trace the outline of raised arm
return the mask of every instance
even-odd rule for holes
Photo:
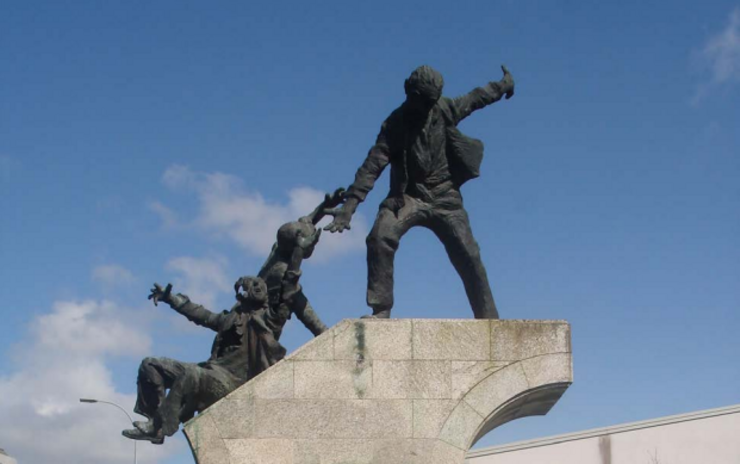
[[[346,229],[350,229],[350,221],[358,206],[373,188],[376,181],[390,161],[390,150],[387,141],[388,119],[383,124],[374,145],[369,151],[365,160],[356,173],[354,182],[344,195],[344,204],[339,208],[330,212],[334,216],[334,220],[323,229],[332,232],[341,232]]]
[[[299,218],[299,221],[310,223],[315,225],[328,214],[336,212],[332,209],[343,203],[346,192],[344,188],[338,188],[331,194],[326,193],[324,200],[310,213],[306,216]]]
[[[496,102],[505,96],[507,100],[514,95],[514,81],[506,66],[502,65],[503,77],[500,81],[490,82],[483,87],[479,87],[466,94],[452,100],[456,122],[458,123],[475,111]]]
[[[164,290],[159,284],[155,283],[148,298],[152,300],[156,306],[159,301],[165,302],[173,309],[184,316],[189,320],[198,325],[209,328],[215,331],[219,330],[221,323],[222,313],[215,313],[210,311],[201,305],[196,304],[190,301],[188,296],[181,294],[171,294],[172,285],[168,284]]]

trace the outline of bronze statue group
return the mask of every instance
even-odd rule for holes
[[[374,225],[367,239],[368,286],[367,303],[374,318],[389,318],[393,304],[393,272],[394,258],[402,236],[412,227],[421,226],[430,229],[442,242],[454,267],[461,278],[475,318],[496,319],[498,315],[478,246],[473,236],[460,191],[462,183],[478,176],[483,153],[483,143],[462,134],[457,128],[458,123],[475,111],[514,94],[514,81],[505,66],[503,78],[453,99],[441,96],[444,82],[441,74],[429,66],[420,66],[405,81],[406,100],[383,122],[377,139],[348,189],[339,189],[329,196],[310,214],[280,227],[270,254],[257,276],[239,278],[234,286],[236,302],[230,310],[216,313],[194,303],[185,294],[172,294],[170,284],[163,288],[155,283],[149,297],[154,303],[163,302],[193,322],[216,332],[210,358],[203,363],[187,363],[165,358],[144,358],[138,372],[138,393],[135,411],[149,420],[133,422],[134,428],[122,431],[125,437],[159,444],[177,431],[180,425],[283,358],[287,352],[279,342],[283,327],[293,314],[316,336],[327,329],[308,302],[299,283],[301,262],[312,255],[321,235],[316,225],[325,215],[333,216],[333,221],[323,229],[334,233],[349,229],[352,216],[386,166],[391,165],[390,192],[380,206]]]

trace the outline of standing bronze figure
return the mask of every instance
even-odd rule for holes
[[[401,237],[412,227],[421,226],[430,229],[442,242],[452,263],[462,280],[475,317],[481,319],[497,319],[498,315],[478,246],[473,236],[460,191],[462,183],[478,176],[483,153],[482,142],[463,135],[455,126],[474,111],[498,101],[503,97],[510,98],[514,95],[514,80],[504,65],[504,77],[454,99],[442,97],[443,79],[439,72],[428,66],[421,66],[415,70],[405,82],[406,101],[383,122],[375,144],[358,170],[353,184],[348,188],[343,206],[333,212],[334,220],[325,229],[336,233],[350,228],[350,221],[357,207],[365,198],[386,166],[391,165],[390,192],[381,205],[373,227],[367,239],[368,284],[367,303],[373,310],[373,317],[388,318],[393,304],[393,287],[394,259]]]

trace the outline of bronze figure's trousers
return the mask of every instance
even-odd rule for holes
[[[411,227],[420,226],[430,229],[442,242],[453,265],[463,282],[467,296],[476,319],[498,319],[498,313],[491,291],[486,272],[481,259],[478,245],[473,236],[468,217],[463,205],[460,193],[454,190],[431,202],[425,202],[404,194],[404,206],[396,213],[386,206],[382,205],[367,240],[368,283],[367,303],[375,312],[391,308],[394,302],[393,289],[394,258],[401,238]]]
[[[158,358],[148,357],[143,360],[140,366],[137,380],[138,388],[137,400],[134,411],[154,421],[155,428],[161,428],[165,436],[172,436],[178,429],[180,423],[191,419],[196,411],[201,411],[206,408],[238,386],[238,381],[222,368],[182,362],[167,358]]]

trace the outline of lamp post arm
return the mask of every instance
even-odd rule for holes
[[[101,403],[111,405],[117,408],[123,412],[126,416],[131,424],[133,425],[133,419],[129,413],[121,406],[115,402],[107,401],[92,399],[82,399],[81,397],[80,402],[87,403]],[[134,441],[134,464],[137,464],[137,443],[138,442]]]
[[[98,403],[102,403],[107,404],[114,406],[120,410],[126,415],[129,420],[130,423],[133,424],[133,419],[129,413],[122,407],[116,403],[108,401],[97,400]]]

